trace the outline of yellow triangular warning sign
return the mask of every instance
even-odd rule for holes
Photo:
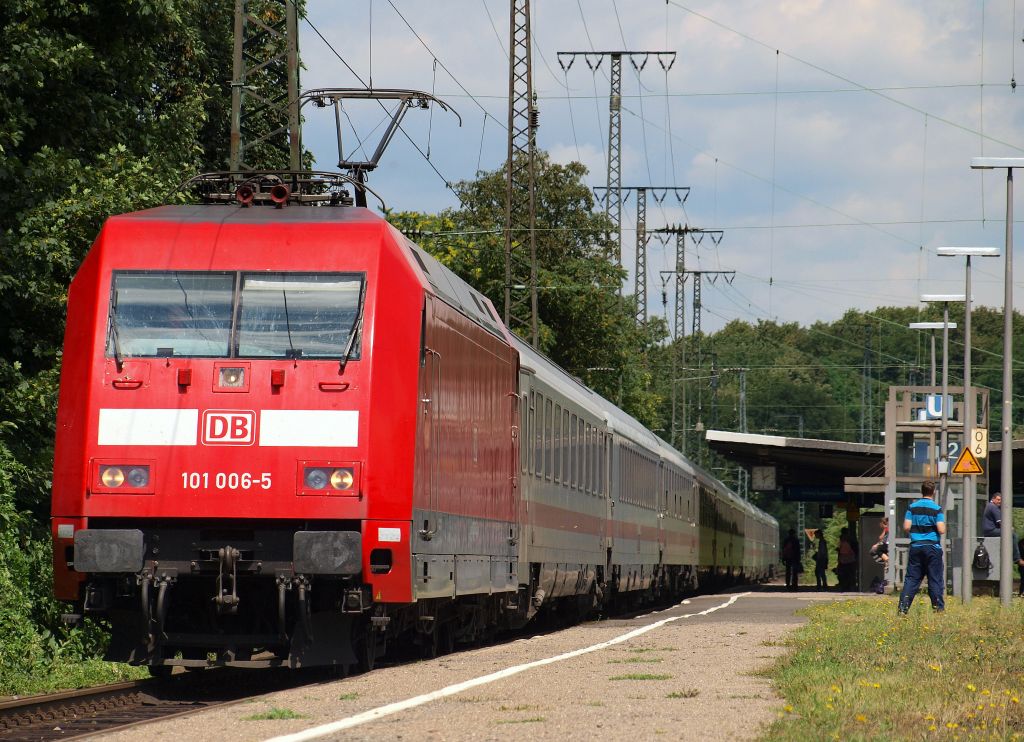
[[[981,474],[985,471],[969,447],[965,447],[953,468],[952,472],[955,474]]]

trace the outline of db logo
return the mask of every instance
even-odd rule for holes
[[[206,410],[203,415],[202,442],[206,445],[252,445],[255,440],[256,416],[254,411],[224,410]]]

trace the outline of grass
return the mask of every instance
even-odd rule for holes
[[[682,691],[675,691],[666,695],[666,698],[674,699],[695,698],[700,694],[700,690],[696,688],[692,688]]]
[[[350,692],[351,693],[346,693],[339,696],[339,700],[356,700],[358,697],[358,693]]]
[[[787,702],[764,738],[770,742],[834,740],[1011,740],[1024,739],[1024,634],[1018,629],[1024,622],[1024,605],[1016,602],[1004,611],[994,598],[976,598],[968,607],[951,598],[944,614],[932,614],[925,596],[919,596],[907,618],[896,616],[896,599],[848,601],[810,607],[804,611],[810,620],[789,641],[790,653],[779,659],[768,673]]]
[[[296,712],[286,708],[273,707],[267,711],[254,714],[243,719],[249,721],[270,720],[285,720],[306,718],[305,715]]]
[[[498,720],[496,724],[513,724],[534,723],[547,721],[545,717],[538,716],[529,718],[519,719]]]
[[[93,687],[104,684],[143,679],[150,677],[146,668],[94,659],[82,659],[62,658],[37,668],[33,673],[8,673],[4,670],[0,670],[0,695],[28,695],[53,692],[59,690]]]
[[[615,681],[622,680],[664,680],[671,679],[673,675],[663,674],[637,673],[628,674],[609,677],[609,680]]]
[[[610,664],[651,664],[660,663],[664,660],[660,658],[652,657],[630,657],[625,659],[615,659],[607,661]]]

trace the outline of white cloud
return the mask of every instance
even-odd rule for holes
[[[965,3],[948,0],[782,0],[680,0],[669,3],[588,0],[578,3],[534,2],[534,76],[541,114],[539,142],[559,163],[582,158],[592,185],[604,184],[608,125],[608,60],[595,73],[580,59],[564,74],[556,52],[592,49],[674,49],[679,56],[667,76],[653,59],[639,76],[627,62],[623,67],[623,184],[682,184],[693,188],[686,205],[648,206],[648,229],[673,221],[726,229],[720,248],[688,251],[692,263],[740,270],[733,290],[720,286],[705,295],[715,302],[703,325],[714,328],[730,317],[771,316],[802,322],[834,318],[850,307],[915,303],[920,289],[952,288],[962,275],[960,266],[933,257],[937,244],[1002,244],[1005,179],[998,174],[978,175],[967,168],[972,155],[1024,155],[1024,111],[1007,84],[1024,60],[1008,3]],[[393,1],[439,59],[438,64],[387,3],[372,3],[374,84],[435,90],[463,115],[463,128],[439,112],[410,111],[404,127],[444,178],[399,134],[370,182],[398,207],[432,210],[456,203],[442,181],[472,177],[477,168],[492,169],[504,162],[508,71],[504,50],[508,5],[494,0],[456,0],[427,4]],[[310,17],[365,80],[370,68],[369,7],[311,1]],[[332,52],[304,26],[303,30],[304,87],[356,83]],[[325,164],[335,160],[331,120],[308,128],[306,138]],[[657,245],[649,250],[649,307],[661,307],[659,271],[673,254]],[[983,303],[1000,304],[1001,267],[990,263],[975,292]],[[624,262],[632,266],[635,215],[631,201],[624,211]],[[369,130],[379,118],[367,113],[356,125]],[[442,63],[477,100],[472,99],[441,68]],[[981,139],[980,130],[1008,145]]]

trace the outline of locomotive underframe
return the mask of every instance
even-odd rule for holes
[[[113,624],[113,637],[106,658],[136,664],[202,666],[219,663],[240,666],[299,666],[356,663],[359,644],[373,644],[371,633],[387,623],[380,607],[374,612],[369,586],[363,583],[361,537],[358,522],[243,522],[191,524],[162,521],[159,526],[128,520],[93,520],[77,537],[71,560],[89,578],[82,584],[79,605],[82,614],[104,616]],[[370,571],[390,570],[392,555],[372,553]]]

